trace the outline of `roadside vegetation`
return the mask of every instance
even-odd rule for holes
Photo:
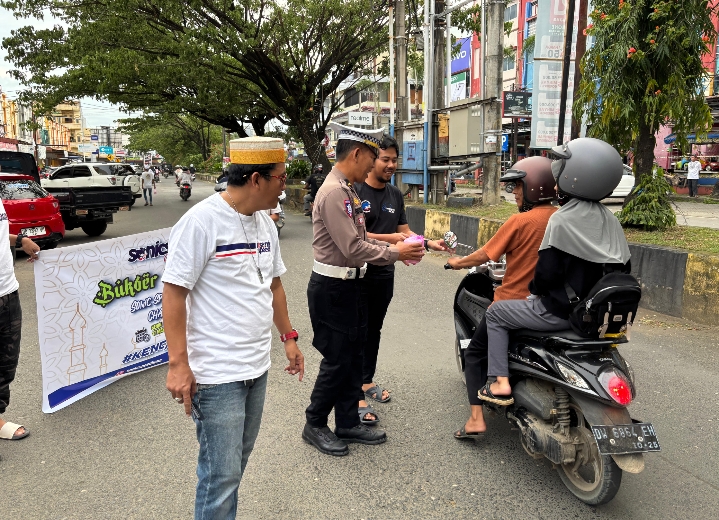
[[[719,229],[683,226],[675,226],[663,231],[647,231],[636,228],[624,229],[625,235],[630,242],[676,248],[694,253],[707,254],[719,254]],[[514,203],[504,202],[503,204],[494,206],[476,206],[465,208],[457,208],[431,204],[425,205],[408,203],[408,206],[416,206],[432,210],[456,213],[491,219],[505,220],[518,211]]]

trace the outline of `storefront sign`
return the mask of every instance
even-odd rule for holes
[[[164,271],[170,228],[161,230],[41,252],[34,266],[43,392],[43,412],[52,413],[128,375],[166,363],[168,359],[162,312],[162,275]]]
[[[17,144],[5,141],[4,140],[0,140],[0,151],[9,151],[16,152],[18,151],[17,146]]]
[[[82,153],[89,153],[93,152],[97,149],[97,145],[95,144],[78,144],[78,151]]]
[[[532,116],[532,92],[525,92],[505,91],[503,94],[503,118],[512,117],[527,118]]]
[[[372,113],[354,112],[348,112],[348,124],[353,125],[372,126]]]
[[[471,50],[471,36],[457,41],[460,46],[459,53],[455,56],[453,52],[453,58],[451,62],[451,72],[453,75],[461,71],[469,70],[470,66]]]
[[[450,99],[452,102],[462,100],[467,98],[467,73],[463,71],[462,73],[456,74],[451,77],[451,94]]]

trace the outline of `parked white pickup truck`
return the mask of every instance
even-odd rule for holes
[[[141,197],[141,188],[140,179],[129,164],[109,163],[75,163],[58,168],[46,179],[41,179],[42,188],[80,188],[120,186],[129,187],[134,199],[130,205],[134,204],[134,200]]]

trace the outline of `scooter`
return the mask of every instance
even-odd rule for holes
[[[285,213],[283,207],[286,201],[286,194],[284,190],[283,191],[279,198],[279,202],[281,207],[281,211],[279,214],[279,219],[275,223],[277,229],[278,237],[280,236],[281,229],[285,226]]]
[[[180,189],[180,196],[182,200],[186,201],[190,198],[191,192],[191,187],[190,183],[186,182],[185,182],[181,184]]]
[[[644,468],[644,453],[661,451],[655,430],[651,423],[641,422],[631,418],[627,407],[636,396],[634,372],[617,347],[628,342],[628,332],[610,337],[589,339],[569,330],[546,332],[522,329],[511,332],[509,349],[509,370],[515,404],[506,407],[485,403],[486,409],[505,416],[511,424],[519,429],[521,445],[530,456],[536,459],[547,458],[552,462],[565,486],[578,498],[587,504],[596,505],[610,502],[619,490],[623,472],[640,473]],[[463,379],[465,367],[464,354],[476,329],[493,299],[495,289],[501,285],[507,264],[490,262],[471,269],[459,285],[454,299],[455,355],[458,369]]]

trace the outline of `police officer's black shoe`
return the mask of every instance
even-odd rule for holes
[[[339,439],[348,443],[358,443],[372,445],[380,444],[386,442],[386,433],[382,430],[373,429],[363,424],[360,424],[352,428],[336,428],[335,433]]]
[[[349,453],[349,449],[346,443],[338,438],[327,426],[319,428],[313,427],[306,423],[302,433],[302,438],[308,443],[313,445],[321,452],[329,455],[338,456],[344,456]]]

